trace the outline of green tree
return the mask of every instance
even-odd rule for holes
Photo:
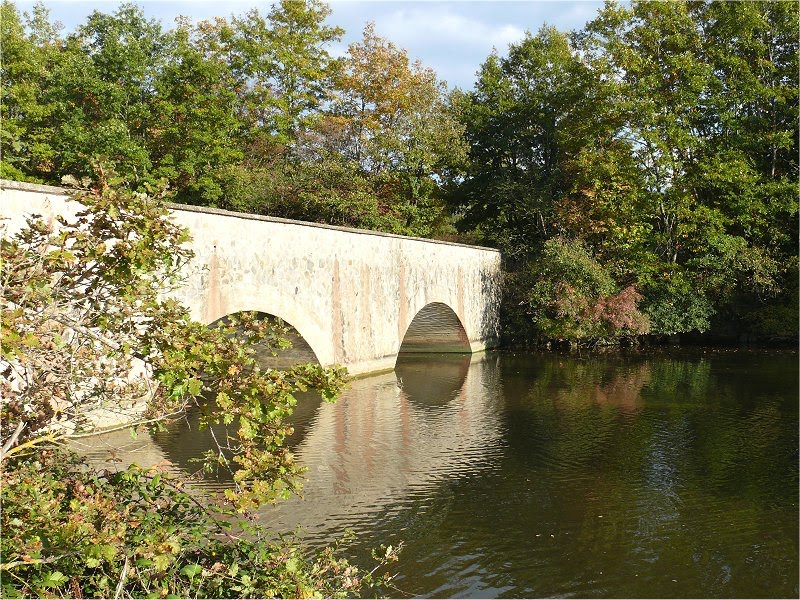
[[[31,176],[55,182],[63,175],[89,176],[93,174],[92,161],[98,158],[112,165],[133,184],[146,182],[151,166],[147,143],[152,124],[151,107],[154,80],[163,61],[164,37],[159,24],[144,18],[141,9],[129,4],[123,4],[113,16],[95,11],[82,26],[64,40],[58,35],[58,28],[49,22],[48,11],[38,4],[22,29],[14,6],[7,3],[4,7],[4,48],[10,48],[9,60],[4,60],[4,123],[8,124],[4,138],[6,159]]]
[[[244,159],[245,122],[240,113],[239,99],[236,93],[237,81],[230,65],[209,40],[207,25],[202,24],[195,27],[187,19],[180,19],[169,37],[168,51],[170,58],[159,72],[154,84],[154,97],[152,103],[153,126],[149,135],[148,148],[155,178],[165,178],[176,191],[178,200],[194,204],[216,204],[226,192],[224,171],[232,165],[238,164]]]
[[[0,67],[2,101],[0,105],[0,147],[2,155],[0,162],[3,177],[20,179],[47,180],[54,176],[58,159],[54,146],[57,131],[52,122],[52,114],[57,110],[57,103],[54,99],[45,100],[44,95],[47,84],[60,52],[60,41],[57,28],[49,22],[48,13],[42,4],[35,4],[32,15],[23,19],[13,2],[5,0],[0,7],[0,41],[3,55]]]
[[[451,198],[462,217],[461,227],[476,229],[484,241],[500,248],[512,265],[534,253],[543,241],[561,232],[555,209],[557,200],[569,189],[573,178],[571,162],[580,151],[596,139],[610,135],[603,111],[606,101],[606,93],[598,78],[579,57],[566,35],[551,27],[543,27],[536,36],[528,34],[522,42],[510,46],[507,58],[493,53],[482,66],[474,91],[463,97],[459,109],[470,147],[470,153],[466,176]]]
[[[728,318],[748,305],[759,304],[786,288],[786,274],[796,271],[797,162],[796,157],[797,105],[797,5],[792,3],[734,5],[693,3],[634,2],[627,9],[610,3],[587,28],[583,49],[597,61],[606,61],[619,87],[617,95],[627,117],[617,137],[632,144],[638,176],[628,179],[628,185],[639,190],[640,223],[648,230],[650,259],[638,270],[638,282],[647,299],[654,329],[668,332],[708,328],[713,312],[726,310]],[[597,198],[614,190],[600,182],[588,189]]]
[[[122,4],[112,16],[96,11],[67,39],[63,63],[48,84],[47,96],[58,102],[59,110],[54,117],[60,131],[56,139],[63,162],[56,173],[92,176],[92,160],[101,159],[134,184],[147,180],[152,164],[148,150],[151,129],[153,125],[152,108],[155,81],[165,61],[166,37],[158,21],[145,19],[142,9],[132,4]]]
[[[255,343],[276,351],[286,346],[281,337],[283,329],[248,314],[236,315],[214,330],[191,320],[186,309],[162,295],[179,281],[181,268],[192,255],[184,244],[189,235],[170,220],[166,209],[156,197],[103,187],[75,195],[83,207],[73,219],[59,218],[55,229],[37,216],[18,235],[2,239],[2,399],[0,403],[0,453],[3,596],[12,597],[48,594],[84,596],[167,594],[255,597],[341,595],[357,591],[363,580],[356,569],[329,552],[308,562],[291,542],[269,543],[268,532],[245,520],[237,524],[253,536],[247,539],[229,533],[236,514],[287,496],[298,489],[301,469],[283,442],[291,429],[285,420],[296,404],[295,393],[313,388],[331,400],[342,385],[342,371],[304,364],[282,371],[260,368],[255,359]],[[234,486],[217,502],[200,503],[181,483],[155,471],[94,472],[56,451],[53,445],[64,433],[64,420],[80,428],[94,405],[121,406],[146,392],[149,415],[154,420],[191,408],[200,411],[202,425],[228,424],[217,450],[208,453],[206,468],[230,470]],[[158,381],[158,388],[148,390],[148,381]],[[394,558],[391,548],[382,561]]]
[[[233,63],[244,86],[244,105],[255,128],[262,127],[282,145],[292,145],[300,132],[309,128],[316,118],[322,103],[329,98],[331,78],[337,67],[337,61],[329,54],[328,45],[339,40],[344,32],[341,28],[328,26],[323,23],[331,12],[329,7],[319,0],[282,0],[273,6],[266,19],[255,8],[243,16],[232,20],[231,27],[232,34],[227,41],[233,54]]]

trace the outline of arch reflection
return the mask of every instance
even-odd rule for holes
[[[403,390],[406,398],[416,406],[421,408],[442,407],[456,398],[466,379],[472,356],[468,354],[444,354],[410,353],[400,355],[395,366],[395,373],[399,387]]]

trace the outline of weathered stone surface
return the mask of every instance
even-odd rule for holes
[[[233,313],[254,310],[279,317],[296,328],[322,365],[341,364],[354,374],[392,368],[410,325],[418,314],[425,327],[414,327],[404,350],[479,351],[498,343],[497,319],[500,296],[500,253],[489,249],[189,206],[171,205],[174,220],[190,230],[195,258],[186,273],[186,284],[173,295],[191,309],[193,318],[208,324]],[[0,212],[5,228],[3,235],[11,235],[23,226],[27,214],[36,213],[52,218],[56,214],[73,215],[78,207],[63,189],[0,180]]]

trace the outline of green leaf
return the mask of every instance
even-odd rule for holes
[[[286,570],[291,573],[294,573],[298,571],[300,566],[300,563],[297,557],[291,557],[286,561],[285,566]]]
[[[3,598],[22,598],[25,596],[12,585],[10,584],[3,584],[3,595],[2,593]]]
[[[202,389],[202,382],[197,379],[191,379],[188,383],[188,390],[189,394],[195,397],[201,393]]]
[[[172,561],[172,556],[167,554],[160,554],[153,557],[153,566],[157,572],[161,572],[165,571],[168,567]]]
[[[64,574],[59,571],[54,571],[56,572],[51,572],[43,579],[41,584],[45,587],[51,588],[58,587],[64,584],[68,579]]]
[[[180,571],[181,574],[191,579],[202,572],[202,567],[198,564],[193,564],[191,565],[187,565],[183,567]]]

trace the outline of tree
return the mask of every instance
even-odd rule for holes
[[[510,290],[516,305],[532,323],[534,335],[546,340],[568,340],[589,343],[649,333],[649,321],[638,309],[637,304],[642,298],[632,285],[620,290],[607,270],[595,260],[581,243],[556,237],[545,242],[542,252],[535,260],[530,262],[517,274]],[[511,336],[524,334],[527,328],[523,326],[520,330],[510,332]]]
[[[131,4],[122,4],[112,16],[96,11],[67,39],[63,66],[55,73],[47,88],[47,95],[59,104],[59,110],[54,119],[60,128],[57,138],[60,153],[64,158],[57,173],[92,176],[92,160],[103,159],[134,185],[147,181],[152,165],[148,150],[151,129],[153,125],[152,108],[155,81],[165,60],[166,37],[157,21],[146,19],[141,8]]]
[[[339,93],[330,111],[340,122],[345,130],[341,148],[347,158],[356,162],[365,173],[376,175],[388,172],[397,172],[420,177],[439,176],[448,162],[447,157],[457,161],[465,149],[460,139],[462,128],[448,111],[444,84],[438,81],[433,70],[425,67],[418,61],[411,64],[406,52],[376,34],[372,22],[365,26],[362,41],[351,44],[337,83]]]
[[[313,123],[323,102],[328,99],[331,79],[337,64],[328,51],[327,46],[340,39],[343,32],[342,28],[323,25],[330,12],[329,7],[319,0],[282,0],[273,6],[266,19],[255,9],[232,21],[232,35],[228,41],[233,55],[234,64],[244,85],[245,106],[255,127],[262,127],[282,145],[291,145],[298,135]]]
[[[374,24],[366,24],[362,41],[351,44],[341,72],[336,82],[337,96],[330,107],[330,114],[317,133],[317,137],[308,139],[305,150],[324,157],[340,156],[352,163],[373,182],[376,194],[381,198],[387,209],[399,215],[406,225],[406,231],[415,235],[431,235],[442,218],[442,206],[438,199],[438,187],[450,165],[460,160],[466,150],[461,135],[463,130],[448,107],[445,86],[437,80],[435,73],[418,62],[411,64],[405,51],[375,34]]]
[[[45,101],[44,96],[45,88],[60,51],[60,44],[57,28],[49,22],[47,11],[42,4],[36,4],[30,19],[23,19],[13,2],[4,0],[0,9],[0,35],[2,40],[3,58],[0,68],[2,88],[0,140],[2,176],[24,180],[29,178],[35,180],[51,177],[58,158],[54,146],[55,130],[52,124],[51,116],[58,106],[53,100]]]
[[[150,131],[148,149],[153,165],[153,178],[165,178],[176,191],[177,199],[188,203],[214,205],[226,194],[224,172],[232,165],[238,164],[244,159],[245,123],[240,113],[240,105],[236,91],[238,84],[231,66],[209,40],[207,24],[194,25],[182,18],[168,37],[167,47],[170,58],[160,71],[154,82],[154,97],[152,103],[153,126]]]
[[[583,48],[587,54],[609,65],[627,118],[617,137],[629,140],[639,176],[628,181],[641,190],[641,223],[649,229],[651,260],[638,272],[638,284],[647,298],[654,330],[683,331],[709,328],[709,316],[720,309],[730,318],[778,293],[786,273],[795,271],[792,257],[796,256],[796,223],[797,203],[795,133],[797,129],[796,42],[797,6],[791,3],[749,4],[740,11],[724,4],[635,2],[627,9],[610,3],[587,28]],[[591,190],[596,197],[603,183]]]
[[[571,162],[584,147],[609,134],[604,109],[607,102],[604,88],[598,76],[585,65],[565,35],[550,27],[543,27],[536,36],[528,34],[522,42],[510,46],[507,58],[493,53],[481,67],[475,90],[463,97],[460,112],[470,146],[469,160],[465,180],[452,194],[452,203],[462,216],[461,228],[477,228],[485,242],[500,247],[512,265],[534,253],[543,241],[560,232],[555,212],[556,201],[568,190],[572,181]]]
[[[344,593],[358,588],[357,570],[328,553],[315,563],[306,563],[292,544],[265,544],[266,532],[257,528],[251,541],[227,533],[233,518],[226,505],[241,512],[296,492],[302,471],[283,442],[290,429],[285,420],[296,403],[293,393],[312,388],[331,400],[342,385],[342,371],[303,364],[285,371],[262,369],[256,364],[254,343],[276,351],[285,346],[281,328],[248,314],[234,315],[225,325],[213,330],[191,320],[185,308],[161,295],[178,280],[181,269],[191,255],[185,244],[188,234],[169,220],[166,209],[156,198],[105,187],[75,195],[83,206],[74,219],[59,218],[55,229],[35,215],[17,236],[2,239],[2,400],[0,404],[0,474],[3,478],[2,547],[5,596],[40,594],[49,589],[59,593],[112,595],[150,593],[155,585],[166,593],[270,596],[278,594]],[[118,473],[91,473],[53,449],[64,420],[80,428],[91,406],[122,404],[145,391],[151,379],[159,385],[147,395],[149,416],[155,420],[191,407],[200,411],[203,426],[225,423],[227,432],[207,458],[206,467],[231,471],[234,483],[220,504],[205,507],[167,476],[134,468]]]

